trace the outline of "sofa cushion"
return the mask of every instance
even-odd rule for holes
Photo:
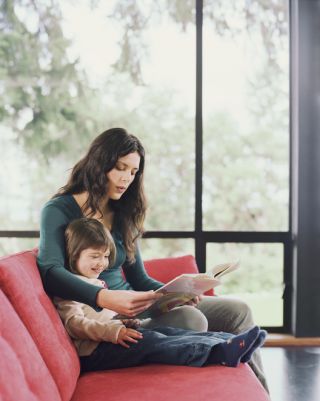
[[[185,273],[193,274],[199,272],[194,256],[190,255],[185,255],[185,256],[154,259],[144,261],[144,263],[147,273],[153,278],[159,281],[166,283],[178,276]],[[214,294],[213,290],[210,290],[205,293],[205,295],[212,295]]]
[[[238,368],[231,368],[219,366],[211,366],[200,368],[166,365],[150,365],[83,374],[80,378],[75,392],[71,401],[156,401],[169,401],[173,400],[194,401],[208,401],[212,400],[227,401],[268,401],[269,399],[266,392],[249,367],[242,363]]]
[[[65,330],[55,309],[50,299],[44,291],[36,263],[36,255],[31,251],[27,251],[0,259],[0,286],[33,339],[58,388],[62,400],[65,401],[70,399],[76,385],[80,370],[78,357],[71,341]]]
[[[1,400],[38,401],[57,401],[61,400],[58,389],[32,338],[3,292],[0,289],[0,331],[1,335],[0,340],[0,376]]]

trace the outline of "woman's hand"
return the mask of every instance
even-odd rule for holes
[[[200,295],[195,297],[185,304],[186,305],[195,306],[195,307],[199,304],[202,299],[202,296]]]
[[[132,328],[135,329],[141,326],[141,320],[137,319],[121,319],[122,323],[128,328]]]
[[[126,348],[130,348],[128,344],[125,342],[137,343],[138,341],[139,340],[143,338],[143,337],[142,333],[130,328],[121,328],[119,333],[118,335],[117,344],[119,344]]]
[[[111,290],[103,289],[98,292],[96,301],[97,305],[103,308],[106,308],[126,316],[133,317],[137,314],[144,311],[150,306],[159,298],[163,295],[152,291],[142,292],[138,291],[120,290]]]

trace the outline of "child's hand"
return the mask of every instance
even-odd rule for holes
[[[137,319],[122,319],[122,323],[128,328],[134,328],[134,329],[139,327],[141,324],[141,320]]]
[[[143,337],[142,333],[130,328],[124,328],[126,327],[122,328],[121,329],[118,335],[117,344],[119,344],[124,347],[129,348],[129,346],[126,342],[126,341],[129,342],[136,343]]]

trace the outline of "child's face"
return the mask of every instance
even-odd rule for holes
[[[104,269],[108,268],[110,251],[103,248],[96,249],[92,248],[87,248],[82,251],[76,264],[76,267],[79,274],[84,276],[88,278],[97,278]]]

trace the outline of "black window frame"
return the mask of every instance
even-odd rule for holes
[[[201,271],[205,271],[206,259],[206,243],[282,243],[284,248],[283,262],[284,302],[283,327],[264,327],[271,332],[288,333],[303,337],[320,335],[320,304],[319,300],[320,274],[315,272],[320,260],[320,248],[319,244],[320,230],[320,222],[314,209],[320,196],[319,184],[320,178],[320,157],[316,157],[320,152],[320,139],[316,136],[320,129],[320,114],[317,108],[317,97],[320,93],[320,85],[317,68],[320,62],[320,26],[317,22],[320,18],[320,0],[289,0],[290,80],[290,106],[289,117],[290,121],[289,192],[289,230],[284,232],[268,231],[202,231],[202,158],[203,154],[202,99],[202,48],[203,0],[195,0],[196,8],[196,103],[195,136],[196,169],[195,173],[195,231],[147,231],[143,238],[162,238],[175,239],[190,238],[195,240],[195,256]],[[39,238],[39,231],[1,230],[0,237],[11,238]]]

